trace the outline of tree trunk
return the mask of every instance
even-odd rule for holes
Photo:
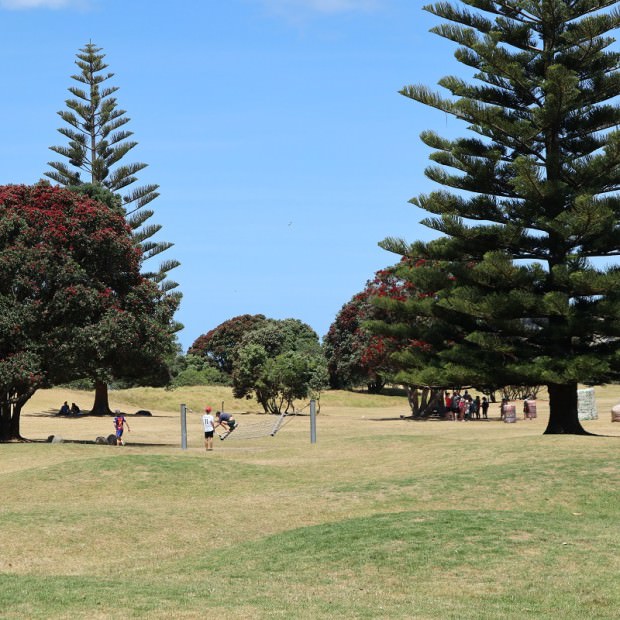
[[[24,393],[19,394],[16,392],[3,392],[0,404],[0,442],[19,441],[24,440],[20,433],[20,420],[22,408],[35,392],[35,389],[29,389]]]
[[[418,389],[410,386],[406,386],[407,392],[408,401],[413,417],[419,414],[419,393]]]
[[[443,417],[445,413],[445,401],[444,390],[440,389],[433,388],[429,388],[430,393],[428,403],[424,408],[424,414],[426,418],[436,411],[440,415]]]
[[[269,402],[269,398],[259,389],[255,389],[255,397],[258,403],[262,406],[265,413],[270,413]]]
[[[19,415],[17,418],[17,436],[15,436],[14,429],[14,425],[13,408],[9,402],[5,401],[0,406],[0,442],[6,442],[18,438],[19,434]]]
[[[578,416],[577,383],[570,383],[568,384],[551,384],[547,385],[549,396],[549,406],[550,412],[548,424],[544,434],[565,434],[592,435],[581,426]]]
[[[95,400],[91,412],[94,415],[113,415],[109,405],[108,388],[107,384],[98,380],[95,383]]]
[[[423,387],[422,390],[420,408],[421,411],[425,413],[428,407],[429,403],[429,393],[433,394],[431,393],[428,387]]]
[[[380,394],[383,389],[385,385],[385,381],[380,378],[377,378],[373,381],[367,382],[367,389],[370,394]]]

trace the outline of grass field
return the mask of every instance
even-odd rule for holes
[[[620,424],[611,424],[609,410],[620,398],[617,388],[597,389],[598,420],[584,422],[584,426],[602,437],[542,436],[548,411],[544,400],[539,400],[539,418],[510,424],[500,423],[496,405],[492,405],[489,422],[416,422],[399,417],[408,410],[404,398],[328,392],[322,399],[315,444],[310,443],[309,417],[292,417],[275,437],[219,442],[209,454],[203,449],[200,413],[205,403],[236,412],[242,426],[264,419],[252,401],[234,401],[227,389],[191,388],[178,391],[134,390],[111,392],[111,406],[129,413],[150,408],[154,417],[127,417],[132,430],[126,447],[94,445],[95,437],[113,432],[110,417],[61,418],[53,415],[64,399],[88,408],[93,395],[56,389],[37,393],[24,412],[21,432],[35,442],[0,445],[0,473],[2,484],[0,555],[0,619],[84,618],[359,619],[617,619],[620,602],[619,447]],[[197,412],[188,416],[188,450],[180,450],[179,404],[183,402]],[[63,436],[65,444],[44,443],[50,434]]]

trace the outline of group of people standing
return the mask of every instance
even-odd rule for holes
[[[478,419],[488,419],[488,412],[489,404],[488,399],[483,395],[482,400],[478,394],[474,399],[466,389],[462,395],[459,390],[455,390],[452,394],[446,391],[445,398],[445,408],[448,419],[461,421]]]
[[[450,391],[445,393],[445,410],[447,419],[458,421],[488,419],[489,400],[484,395],[481,399],[477,394],[473,399],[466,389],[462,395],[459,389],[454,391],[451,395]],[[534,395],[529,395],[524,399],[523,406],[524,419],[533,419],[537,417],[536,406],[536,400]],[[509,403],[508,398],[503,398],[500,404],[500,420],[508,421]],[[512,407],[512,413],[514,419],[514,407]]]

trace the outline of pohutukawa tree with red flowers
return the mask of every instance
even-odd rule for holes
[[[384,304],[379,306],[374,300],[391,300],[395,302],[404,302],[417,293],[413,284],[404,280],[398,276],[396,266],[377,271],[373,280],[368,281],[363,291],[355,295],[341,308],[324,339],[324,348],[327,359],[331,387],[345,389],[365,385],[370,393],[379,393],[388,381],[394,381],[397,368],[392,359],[394,354],[408,344],[401,339],[399,334],[380,333],[371,331],[369,327],[373,322],[382,321],[393,322],[389,308]]]
[[[135,377],[154,383],[167,379],[165,358],[174,352],[172,319],[176,305],[149,279],[140,274],[141,250],[135,244],[120,205],[115,208],[65,189],[41,184],[36,186],[0,186],[0,441],[20,440],[20,417],[23,406],[37,389],[72,380],[92,376],[95,371],[110,381],[118,376]]]
[[[379,273],[379,283],[371,288],[370,302],[374,308],[371,318],[366,320],[363,325],[365,331],[389,344],[388,362],[391,381],[406,387],[413,416],[423,416],[429,414],[435,409],[441,411],[443,407],[443,391],[446,386],[462,386],[473,380],[471,376],[466,380],[456,372],[446,372],[446,362],[455,343],[463,340],[464,332],[454,326],[447,314],[441,316],[431,311],[440,296],[446,295],[455,284],[455,278],[446,265],[435,261],[403,257],[399,263]]]
[[[262,314],[253,315],[245,314],[229,319],[208,332],[198,337],[188,350],[188,355],[196,355],[209,366],[216,368],[227,375],[231,376],[233,371],[234,353],[236,347],[240,344],[243,337],[246,333],[260,326],[264,326],[269,320]]]

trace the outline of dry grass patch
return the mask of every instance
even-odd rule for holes
[[[620,603],[620,593],[609,590],[610,576],[618,572],[617,489],[620,473],[617,463],[618,437],[542,437],[546,422],[544,401],[539,407],[540,418],[511,425],[498,422],[415,422],[400,418],[407,401],[387,397],[372,408],[352,406],[344,394],[325,395],[318,421],[318,444],[310,444],[309,417],[295,417],[273,438],[217,442],[213,453],[204,453],[199,412],[205,402],[227,401],[245,424],[265,417],[237,406],[228,392],[207,388],[174,393],[138,390],[111,393],[112,406],[128,411],[151,409],[153,418],[130,417],[129,445],[123,448],[82,443],[1,445],[3,500],[0,510],[0,603],[8,618],[201,618],[211,614],[223,618],[412,618],[460,618],[607,618],[612,618]],[[55,433],[71,441],[89,441],[113,431],[110,417],[59,418],[48,413],[52,403],[77,402],[82,406],[91,399],[55,390],[36,395],[24,413],[24,435],[36,440]],[[600,404],[614,399],[610,389],[600,391],[599,420],[583,423],[592,432],[620,434],[620,424],[612,425]],[[187,402],[197,413],[188,415],[188,451],[180,450],[179,402]]]

